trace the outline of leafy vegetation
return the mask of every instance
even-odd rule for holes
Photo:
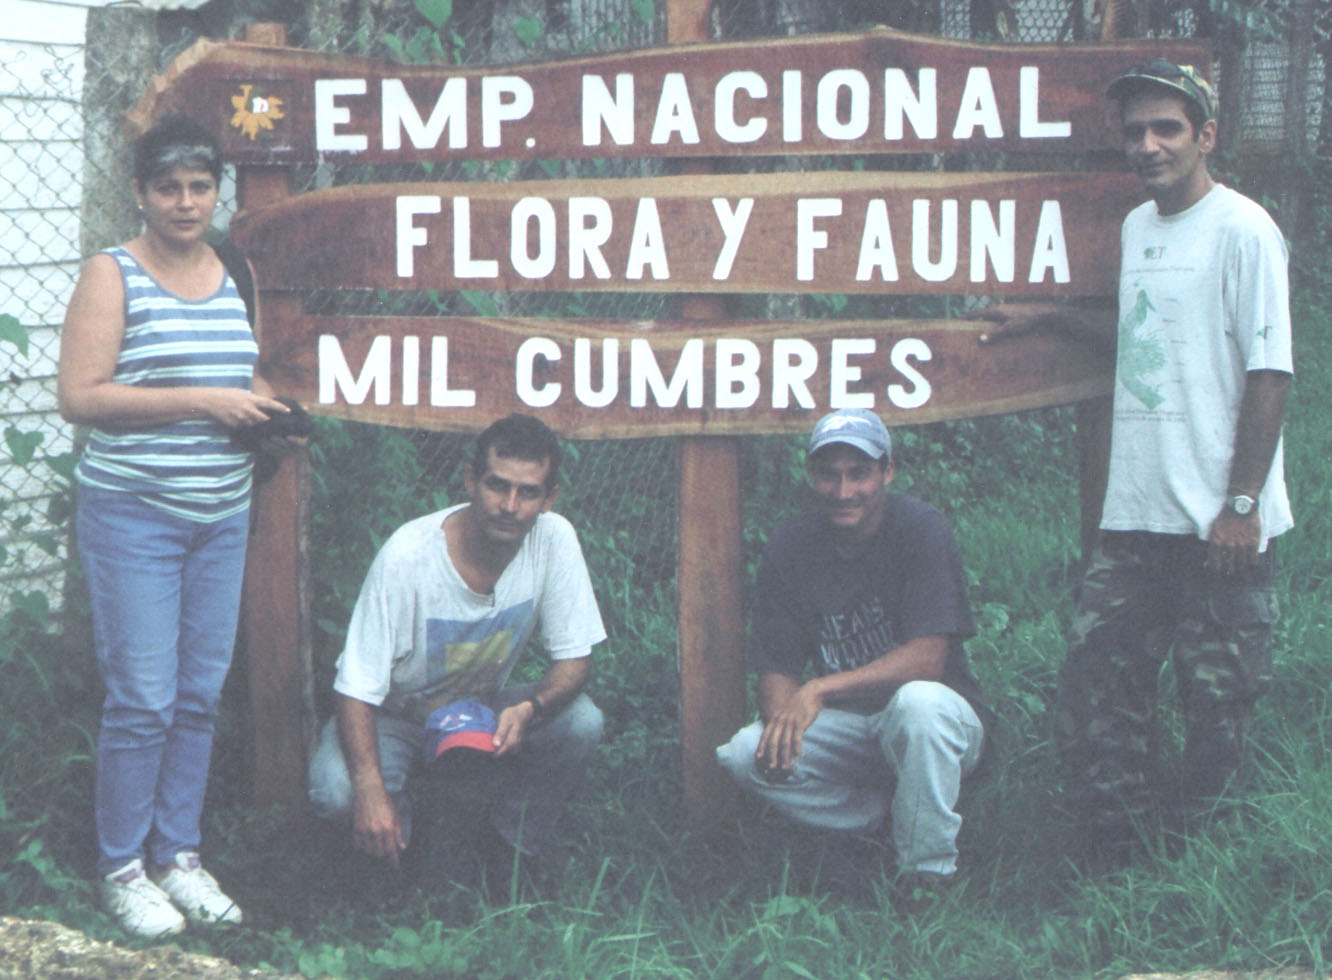
[[[1300,526],[1280,543],[1283,608],[1274,689],[1261,704],[1254,739],[1258,752],[1236,818],[1205,825],[1185,837],[1148,832],[1145,858],[1116,872],[1087,876],[1070,861],[1070,830],[1059,811],[1049,713],[1077,578],[1079,521],[1071,408],[897,430],[898,486],[948,513],[963,549],[979,632],[967,647],[998,716],[995,763],[965,787],[962,884],[924,916],[896,911],[892,855],[882,836],[812,834],[745,804],[713,836],[694,833],[682,816],[675,641],[674,449],[666,440],[571,445],[560,509],[578,526],[611,637],[597,652],[592,694],[607,715],[607,735],[584,788],[542,861],[524,870],[486,867],[474,849],[480,786],[427,784],[420,788],[419,846],[403,876],[372,866],[303,814],[256,808],[250,798],[246,722],[237,674],[229,684],[206,812],[205,851],[211,868],[247,909],[243,929],[188,932],[178,943],[244,964],[354,980],[550,978],[1078,978],[1152,970],[1301,964],[1323,972],[1332,949],[1332,814],[1332,644],[1328,623],[1332,583],[1326,552],[1332,524],[1332,360],[1324,343],[1332,332],[1332,221],[1318,220],[1296,255],[1298,379],[1287,423],[1287,468]],[[92,901],[92,763],[101,694],[77,600],[57,619],[44,594],[8,591],[0,605],[0,913],[57,919],[100,938],[126,939]],[[375,550],[402,521],[459,499],[464,439],[321,420],[314,444],[313,550],[317,695],[323,704],[352,603]],[[744,442],[744,545],[751,568],[777,515],[798,505],[804,485],[801,439],[769,437]],[[415,0],[422,25],[378,38],[402,62],[461,62],[466,42],[454,26],[454,0]],[[8,426],[2,451],[21,467],[50,468],[68,481],[71,461],[43,455],[40,436]],[[5,543],[24,538],[29,518],[0,499],[0,581],[21,559]],[[875,315],[875,297],[810,296],[813,315]],[[490,293],[429,298],[440,309],[500,313]],[[0,316],[0,342],[27,356],[27,334],[14,317]],[[536,14],[512,22],[518,41],[531,45],[544,28]],[[1207,5],[1225,20],[1257,15],[1232,0]],[[632,15],[645,24],[658,15],[653,0],[631,0]],[[916,300],[921,316],[953,313],[946,300]],[[580,314],[574,295],[540,313]],[[464,170],[503,175],[509,165],[474,163]],[[1167,758],[1175,728],[1165,724]]]
[[[1332,382],[1332,367],[1321,343],[1330,324],[1325,251],[1296,268],[1300,375],[1287,426],[1288,470],[1302,526],[1281,543],[1284,602],[1276,684],[1259,711],[1255,742],[1259,750],[1239,815],[1180,838],[1149,834],[1149,857],[1115,873],[1085,876],[1068,860],[1070,834],[1058,811],[1048,711],[1076,578],[1078,525],[1071,409],[898,430],[899,486],[946,509],[963,545],[980,632],[968,648],[1000,717],[997,764],[965,789],[962,887],[921,918],[895,912],[891,855],[881,837],[814,835],[747,806],[713,838],[692,833],[681,814],[674,639],[672,454],[669,442],[571,444],[562,510],[579,525],[612,636],[601,651],[592,693],[608,714],[608,737],[558,839],[535,867],[507,874],[483,867],[472,848],[477,787],[427,785],[421,792],[430,840],[402,879],[371,866],[299,814],[257,810],[249,801],[241,706],[228,702],[214,768],[206,834],[209,864],[247,906],[247,925],[239,930],[189,933],[179,943],[243,963],[345,978],[670,977],[1088,977],[1151,969],[1298,964],[1324,969],[1332,933],[1327,800],[1332,790],[1332,641],[1328,636],[1332,420],[1323,392]],[[91,759],[100,693],[76,616],[63,632],[10,597],[0,649],[0,909],[62,920],[102,938],[124,939],[91,900]],[[316,442],[315,551],[319,683],[324,689],[361,576],[379,543],[400,521],[458,498],[463,441],[324,421]],[[779,512],[798,504],[803,480],[799,439],[748,439],[743,460],[746,548],[752,559]]]
[[[34,548],[51,557],[57,557],[61,544],[58,534],[40,525],[29,504],[22,500],[0,496],[0,583],[19,577],[23,569],[26,550]],[[75,460],[69,453],[53,454],[40,452],[46,436],[42,433],[9,423],[2,429],[3,453],[12,472],[40,476],[43,483],[69,489]],[[30,631],[45,632],[51,628],[49,599],[43,591],[10,587],[0,599],[0,659],[10,648],[21,649],[23,637]],[[15,316],[0,313],[0,349],[12,345],[19,358],[27,358],[30,346],[27,330]],[[57,494],[46,515],[50,525],[59,526],[69,514],[69,494]]]

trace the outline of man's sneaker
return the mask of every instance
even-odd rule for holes
[[[240,907],[221,890],[215,880],[201,865],[199,855],[191,850],[177,853],[165,873],[158,875],[157,884],[194,924],[212,924],[239,925],[243,919]]]
[[[136,858],[120,869],[104,877],[99,884],[100,897],[107,911],[115,917],[126,932],[142,938],[158,938],[181,932],[185,927],[185,920],[165,892],[146,876],[142,860]]]

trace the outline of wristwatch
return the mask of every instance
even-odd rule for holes
[[[528,699],[533,708],[533,720],[537,722],[545,721],[549,708],[535,695]]]
[[[1252,497],[1245,494],[1235,494],[1228,498],[1228,507],[1232,512],[1238,516],[1247,516],[1254,511],[1257,505],[1257,501]]]

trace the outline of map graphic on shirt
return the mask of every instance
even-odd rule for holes
[[[1120,320],[1118,327],[1118,346],[1117,367],[1120,381],[1128,392],[1148,409],[1155,409],[1165,400],[1158,388],[1152,386],[1149,377],[1167,364],[1166,353],[1160,335],[1144,330],[1149,314],[1156,311],[1145,290],[1140,289],[1134,304]]]
[[[1146,201],[1126,215],[1121,232],[1117,369],[1115,374],[1110,462],[1100,525],[1103,530],[1193,535],[1204,541],[1226,500],[1239,416],[1250,371],[1293,372],[1286,244],[1279,229],[1259,204],[1218,183],[1198,202],[1182,211],[1162,216],[1153,200]],[[1284,478],[1280,440],[1259,497],[1262,537],[1269,540],[1293,526]]]
[[[389,537],[372,563],[356,600],[333,686],[336,693],[378,707],[397,717],[422,723],[434,708],[465,698],[487,701],[502,687],[532,640],[551,661],[584,657],[606,636],[575,530],[565,518],[553,513],[541,514],[488,594],[470,590],[450,561],[444,529],[450,515],[467,505],[457,505],[407,522]]]
[[[426,622],[426,675],[424,688],[410,699],[406,706],[409,716],[423,718],[436,708],[463,698],[487,695],[500,687],[513,660],[519,652],[515,645],[526,642],[531,633],[535,608],[531,599],[501,610],[493,616],[478,620],[456,620],[429,617]]]

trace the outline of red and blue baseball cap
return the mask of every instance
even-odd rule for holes
[[[432,762],[450,750],[463,748],[485,753],[493,753],[495,749],[493,738],[497,725],[496,714],[486,705],[472,699],[452,702],[434,710],[426,719],[425,762]]]

